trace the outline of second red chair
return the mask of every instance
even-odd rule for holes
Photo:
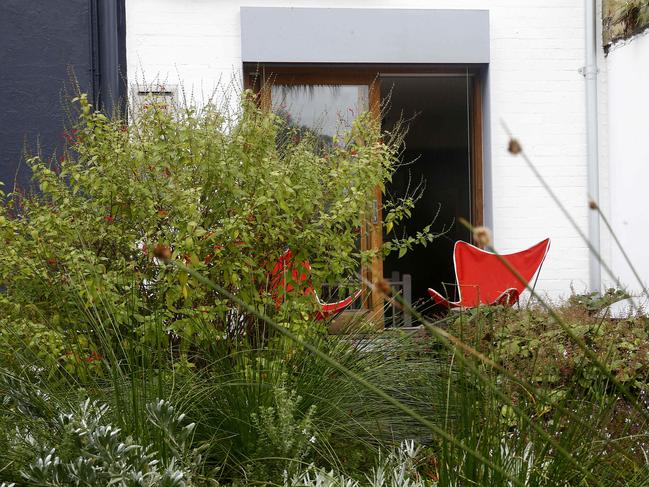
[[[361,293],[360,289],[350,296],[340,301],[331,303],[325,303],[320,300],[310,280],[311,265],[307,260],[296,264],[293,254],[289,248],[277,261],[270,275],[270,289],[277,306],[281,305],[286,295],[296,291],[300,292],[304,295],[313,295],[318,305],[317,319],[321,320],[333,315],[342,311],[352,304],[360,295]]]
[[[525,282],[530,282],[534,276],[540,269],[549,249],[550,239],[548,238],[525,250],[515,253],[498,255],[488,252],[463,241],[456,242],[454,250],[454,262],[459,298],[457,302],[450,301],[433,289],[429,288],[428,292],[435,302],[447,308],[472,308],[482,305],[514,305],[518,300],[520,295],[526,288],[525,284],[502,262],[501,258],[508,262],[510,266],[518,272]]]

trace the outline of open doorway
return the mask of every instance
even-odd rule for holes
[[[326,113],[359,113],[359,100],[364,100],[365,108],[376,117],[382,116],[383,129],[389,130],[399,118],[411,119],[410,130],[405,140],[404,162],[410,162],[396,173],[388,192],[402,195],[407,188],[425,180],[426,187],[405,230],[410,235],[430,223],[437,216],[432,226],[434,233],[446,230],[446,234],[425,248],[419,247],[402,258],[390,255],[385,262],[377,257],[360,270],[365,281],[375,286],[363,285],[362,308],[349,313],[363,313],[378,326],[407,326],[415,323],[404,314],[396,321],[394,315],[395,309],[386,302],[378,284],[388,278],[395,292],[403,292],[406,284],[410,292],[410,303],[423,299],[430,305],[426,288],[446,289],[449,298],[455,298],[453,263],[453,245],[456,240],[470,240],[469,232],[456,220],[462,216],[475,225],[481,225],[483,209],[482,182],[482,105],[481,92],[484,69],[477,65],[362,65],[257,64],[245,63],[244,71],[245,86],[260,93],[260,104],[268,109],[293,109],[300,107],[302,122],[309,122],[304,113],[319,113],[326,104]],[[383,195],[378,187],[372,202],[373,213],[361,230],[361,249],[378,249],[390,235],[384,235],[382,220]],[[306,89],[309,94],[308,100],[298,96]],[[389,111],[380,109],[388,103]]]
[[[473,137],[473,81],[470,76],[434,75],[386,75],[381,77],[381,99],[390,100],[382,120],[384,130],[391,130],[399,120],[407,121],[408,131],[404,140],[402,163],[387,191],[393,196],[399,196],[420,188],[420,197],[412,213],[412,218],[398,231],[412,235],[430,223],[432,233],[445,233],[426,247],[419,246],[402,257],[391,255],[384,260],[384,276],[392,281],[401,283],[404,294],[414,303],[419,301],[428,302],[427,287],[441,289],[454,299],[453,247],[456,240],[470,241],[470,233],[459,221],[460,217],[479,225],[475,213],[476,202]]]

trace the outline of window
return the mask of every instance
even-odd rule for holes
[[[482,184],[482,153],[481,68],[469,66],[415,65],[304,65],[244,64],[245,85],[260,92],[263,105],[286,117],[293,123],[317,130],[325,137],[332,137],[336,130],[350,123],[359,112],[369,110],[381,119],[382,127],[389,130],[401,117],[409,121],[409,131],[405,141],[403,166],[396,171],[388,192],[398,194],[423,181],[422,196],[405,231],[412,234],[434,220],[433,232],[447,232],[427,248],[419,247],[403,258],[389,257],[384,261],[378,259],[362,270],[364,278],[375,284],[383,278],[397,283],[411,282],[412,300],[427,299],[426,288],[454,282],[452,248],[455,240],[471,240],[469,233],[458,221],[458,217],[465,218],[477,226],[482,224],[483,207]],[[377,188],[373,209],[361,231],[361,247],[367,249],[381,246],[384,239],[382,220],[382,193]],[[375,315],[383,317],[384,300],[379,291],[366,289],[367,306]],[[395,319],[388,313],[386,322]]]

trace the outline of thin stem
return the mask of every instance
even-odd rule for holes
[[[456,352],[454,349],[451,359],[449,367],[449,375],[447,383],[446,400],[445,417],[444,428],[447,429],[448,427],[448,419],[450,404],[451,383],[452,375],[452,371]]]

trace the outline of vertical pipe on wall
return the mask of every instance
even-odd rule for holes
[[[125,0],[91,0],[90,4],[91,26],[91,64],[93,92],[93,103],[96,108],[104,111],[109,115],[117,113],[125,116],[127,105],[125,36]]]
[[[597,61],[597,29],[596,0],[585,0],[585,66],[582,73],[585,77],[586,109],[587,174],[587,183],[588,197],[595,202],[599,202],[599,172],[598,149],[598,116],[597,83],[598,72]],[[589,255],[589,287],[591,292],[599,292],[601,288],[601,265],[595,252],[591,251]],[[588,237],[594,251],[600,255],[600,228],[599,215],[597,211],[589,210],[588,231]]]
[[[117,27],[118,49],[118,61],[117,68],[119,80],[119,98],[118,96],[119,109],[125,120],[127,119],[128,99],[127,67],[126,38],[126,9],[125,0],[119,0],[117,3]]]
[[[89,61],[91,77],[91,88],[92,104],[95,106],[99,106],[100,79],[99,54],[99,19],[97,1],[99,0],[91,0],[89,3],[90,23],[89,21],[90,33],[90,61]]]
[[[100,49],[99,64],[101,77],[100,82],[100,96],[101,104],[97,108],[105,111],[110,115],[118,107],[119,87],[120,82],[118,69],[119,57],[119,50],[117,12],[117,2],[114,0],[104,0],[98,2],[99,30],[99,45]]]

